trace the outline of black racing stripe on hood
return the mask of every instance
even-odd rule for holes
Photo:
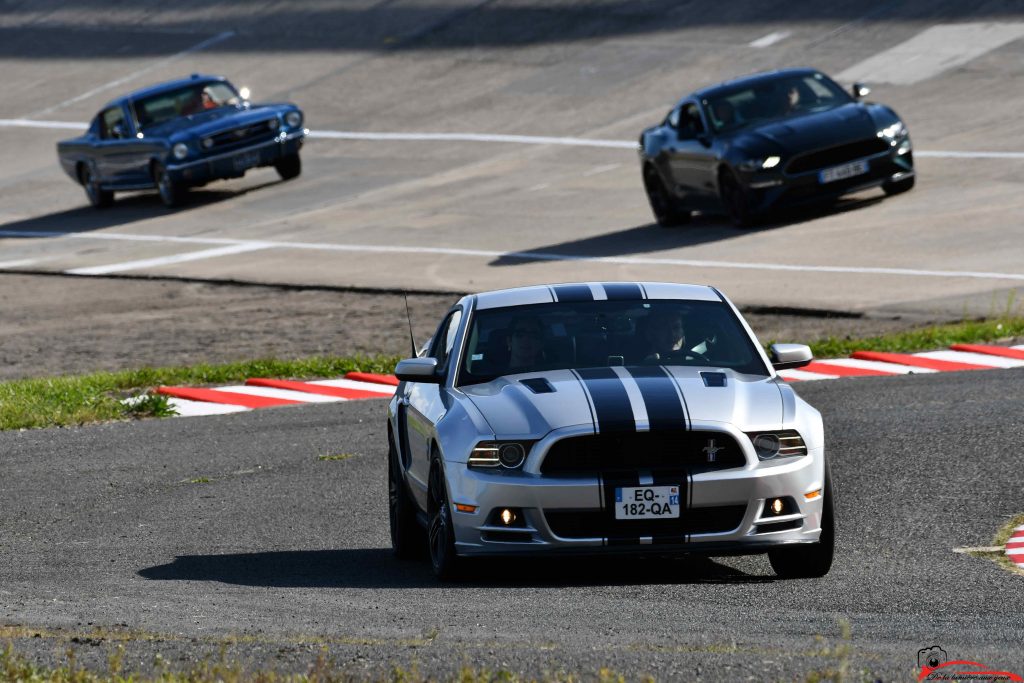
[[[618,432],[636,432],[636,425],[634,415],[626,389],[618,375],[610,368],[580,368],[576,372],[592,399],[595,416],[595,427],[599,433]]]
[[[588,285],[557,285],[552,287],[556,301],[561,302],[585,302],[594,300],[593,292]]]
[[[606,283],[602,285],[608,300],[640,300],[645,299],[639,285],[630,283]]]
[[[646,408],[651,431],[688,430],[688,417],[686,407],[681,392],[674,378],[661,366],[627,367],[627,372],[633,377],[638,386]]]

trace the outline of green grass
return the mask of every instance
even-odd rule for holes
[[[963,322],[925,327],[888,335],[855,339],[839,339],[832,337],[808,344],[816,358],[838,358],[845,357],[858,350],[896,352],[911,352],[946,348],[952,344],[961,343],[981,343],[1024,336],[1024,317],[1005,317],[999,319]]]
[[[319,455],[318,458],[319,461],[342,461],[347,460],[355,456],[353,453],[341,453],[337,454]]]
[[[159,417],[172,413],[165,397],[146,398],[129,406],[120,401],[125,398],[153,390],[161,385],[212,385],[243,382],[246,378],[261,377],[303,379],[341,376],[350,371],[391,373],[399,358],[387,356],[357,357],[317,357],[294,360],[263,359],[244,362],[213,365],[204,364],[185,367],[147,368],[117,372],[103,372],[86,375],[18,380],[0,383],[0,430],[73,425],[150,416]]]

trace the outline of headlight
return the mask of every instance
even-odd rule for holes
[[[173,155],[176,159],[181,160],[185,159],[189,155],[189,150],[188,146],[184,143],[178,143],[173,146],[172,151]]]
[[[302,123],[303,118],[301,113],[298,111],[289,111],[285,116],[285,121],[288,126],[292,128],[298,128]]]
[[[481,442],[473,449],[468,460],[469,467],[488,468],[503,467],[509,469],[515,469],[521,467],[526,457],[530,444],[521,442]]]
[[[802,456],[807,454],[807,448],[800,434],[795,429],[776,432],[757,432],[748,434],[759,460],[769,460],[780,457]]]
[[[893,141],[906,136],[908,132],[905,126],[901,121],[898,121],[877,132],[878,137],[888,140]]]
[[[744,171],[755,171],[772,169],[779,165],[781,161],[781,157],[774,155],[765,157],[747,160],[738,164],[739,168]]]

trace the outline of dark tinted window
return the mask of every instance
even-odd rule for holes
[[[684,365],[731,369],[742,373],[767,376],[768,372],[756,348],[732,310],[723,302],[650,300],[570,302],[492,309],[475,312],[467,333],[466,349],[460,370],[459,385],[472,384],[491,380],[500,375],[556,369],[596,367],[618,365]]]
[[[122,107],[118,106],[103,111],[100,117],[100,134],[103,139],[117,139],[123,136],[117,134],[115,129],[119,130],[122,134],[126,132]]]
[[[134,105],[140,128],[156,125],[178,117],[197,114],[224,106],[238,106],[242,99],[230,84],[220,81],[213,82],[201,82],[137,100]]]
[[[792,76],[784,76],[716,94],[706,101],[706,107],[712,127],[719,132],[734,130],[753,124],[773,119],[830,109],[852,101],[851,96],[829,78],[819,73],[812,73]]]

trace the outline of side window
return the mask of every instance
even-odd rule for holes
[[[680,120],[680,109],[675,107],[668,115],[666,120],[669,126],[673,128],[678,128]]]
[[[454,345],[459,326],[462,316],[462,310],[458,309],[450,313],[448,317],[439,329],[432,346],[430,356],[438,359],[438,367],[445,367],[447,364]]]
[[[104,139],[118,139],[122,137],[125,130],[125,123],[122,109],[118,106],[105,110],[101,115],[101,137]]]
[[[680,137],[686,139],[691,139],[704,132],[704,128],[699,111],[696,104],[689,103],[684,105],[680,113],[680,117],[678,129]]]

